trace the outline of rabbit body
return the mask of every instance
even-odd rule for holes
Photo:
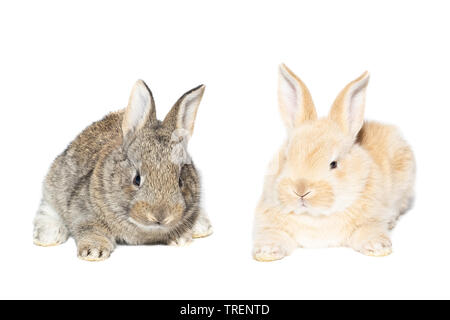
[[[102,260],[108,258],[117,243],[136,244],[175,244],[189,240],[194,236],[207,236],[211,231],[209,220],[200,208],[200,183],[197,171],[185,149],[187,140],[192,133],[195,115],[205,87],[198,87],[185,94],[175,105],[163,121],[157,121],[152,94],[143,81],[138,81],[133,89],[127,109],[110,114],[86,128],[53,163],[44,181],[42,202],[35,219],[34,240],[36,244],[45,246],[63,243],[72,234],[77,244],[78,257],[87,260]],[[177,130],[186,132],[186,137],[176,135]]]
[[[394,126],[371,122],[363,122],[365,90],[368,80],[367,74],[350,83],[337,98],[328,117],[318,119],[309,92],[304,84],[286,66],[280,68],[280,110],[288,130],[288,139],[273,159],[266,177],[263,194],[258,204],[255,215],[253,256],[259,261],[277,260],[289,255],[296,247],[327,247],[348,246],[366,255],[383,256],[391,253],[391,243],[389,235],[399,216],[408,209],[412,200],[415,171],[415,163],[412,150]]]

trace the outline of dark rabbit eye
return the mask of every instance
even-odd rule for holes
[[[330,164],[330,169],[334,169],[337,168],[337,161],[332,161]]]
[[[181,176],[179,178],[178,184],[179,182],[179,187],[182,188],[183,186],[183,182]]]
[[[133,180],[133,184],[138,187],[140,186],[141,182],[141,178],[139,173],[137,173]]]

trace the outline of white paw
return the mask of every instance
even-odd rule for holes
[[[168,244],[168,245],[173,246],[178,246],[180,247],[189,245],[192,241],[192,235],[189,233],[187,233],[178,238],[179,239],[171,240]]]
[[[43,216],[36,218],[33,235],[33,240],[34,244],[41,246],[55,246],[64,243],[68,239],[69,233],[67,229],[64,225],[61,220]]]
[[[101,261],[105,260],[110,257],[112,250],[110,247],[99,245],[89,245],[85,244],[87,245],[82,245],[78,247],[78,257],[83,260],[90,261]]]
[[[213,232],[212,226],[209,220],[203,212],[198,218],[192,230],[192,237],[195,238],[201,238],[206,237],[212,234]]]
[[[274,244],[266,244],[264,245],[255,245],[254,249],[253,250],[253,256],[255,260],[263,262],[268,262],[282,259],[286,256],[286,252],[281,246]]]
[[[388,236],[382,235],[379,236],[371,239],[363,243],[357,250],[365,255],[379,257],[386,256],[392,253],[392,245],[390,240]]]

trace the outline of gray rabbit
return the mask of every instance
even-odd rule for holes
[[[154,100],[151,92],[143,81],[139,80],[134,86],[127,107],[123,110],[111,113],[101,120],[87,127],[54,161],[44,181],[42,201],[34,221],[34,243],[43,246],[57,245],[65,242],[71,234],[77,243],[78,258],[94,261],[107,259],[117,243],[132,244],[182,244],[194,238],[207,236],[212,233],[210,222],[200,205],[200,186],[199,175],[186,150],[187,143],[193,132],[196,115],[205,87],[201,85],[185,93],[174,105],[163,121],[157,120]]]

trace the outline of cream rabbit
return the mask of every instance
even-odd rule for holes
[[[283,64],[279,71],[279,108],[288,132],[288,138],[272,161],[265,182],[263,193],[257,207],[255,217],[253,257],[260,261],[278,260],[288,255],[297,247],[330,247],[343,246],[350,247],[366,255],[384,256],[392,252],[389,232],[394,226],[398,217],[408,209],[412,200],[415,175],[415,162],[412,150],[394,126],[371,122],[364,122],[365,93],[369,78],[367,72],[348,84],[337,97],[328,116],[318,119],[310,93],[302,81]]]

